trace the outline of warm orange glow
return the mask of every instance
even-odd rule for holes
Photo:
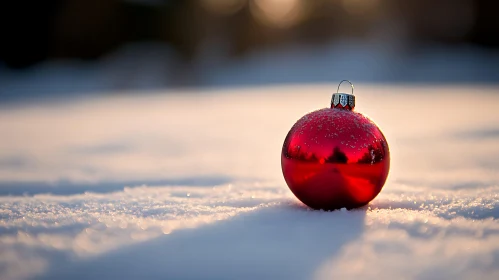
[[[304,14],[305,2],[302,0],[252,0],[250,3],[251,12],[258,21],[262,23],[273,27],[284,28],[290,27],[296,24],[302,19]]]

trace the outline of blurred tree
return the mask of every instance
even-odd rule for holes
[[[346,163],[348,162],[348,158],[345,153],[341,151],[339,147],[335,147],[333,150],[332,154],[328,157],[326,161],[328,162],[339,163]]]
[[[488,0],[443,0],[439,1],[423,0],[368,0],[155,0],[76,0],[6,1],[0,3],[1,38],[0,51],[0,60],[10,67],[17,68],[25,67],[48,58],[67,58],[94,59],[124,44],[137,41],[156,41],[166,43],[176,50],[180,59],[186,62],[195,61],[197,55],[213,42],[221,42],[228,47],[223,50],[226,57],[237,57],[262,48],[274,47],[281,48],[289,44],[326,44],[341,37],[367,38],[373,34],[393,32],[389,28],[404,29],[399,33],[395,33],[391,36],[406,36],[414,46],[426,41],[454,44],[469,43],[495,48],[499,47],[499,19],[496,15],[499,7],[499,2]]]

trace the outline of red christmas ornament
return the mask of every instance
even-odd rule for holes
[[[380,130],[371,120],[359,113],[353,111],[355,104],[355,97],[353,93],[353,86],[349,81],[343,80],[350,83],[352,88],[352,94],[338,93],[333,94],[330,108],[325,108],[309,113],[297,121],[286,136],[282,149],[281,164],[284,177],[290,189],[300,201],[312,208],[317,209],[331,210],[343,208],[351,209],[365,205],[375,198],[381,190],[386,180],[389,171],[390,159],[388,145],[384,136]]]

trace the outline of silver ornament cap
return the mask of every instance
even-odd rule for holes
[[[343,80],[339,83],[338,87],[337,92],[332,95],[331,104],[331,108],[345,109],[349,110],[353,110],[355,107],[355,97],[353,94],[354,87],[352,83],[347,80]],[[347,82],[350,83],[351,87],[351,94],[345,93],[340,93],[339,90],[340,87],[343,82]]]

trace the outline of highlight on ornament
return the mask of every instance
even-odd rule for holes
[[[390,164],[390,156],[388,144],[383,134],[376,124],[368,118],[360,113],[354,111],[356,99],[353,93],[353,84],[347,80],[342,80],[338,86],[337,92],[332,95],[330,107],[311,112],[299,119],[289,131],[284,142],[281,155],[281,166],[286,183],[295,196],[306,205],[314,209],[332,210],[344,208],[351,209],[366,205],[378,195],[383,187],[388,175]],[[343,81],[351,84],[351,93],[338,92]]]

